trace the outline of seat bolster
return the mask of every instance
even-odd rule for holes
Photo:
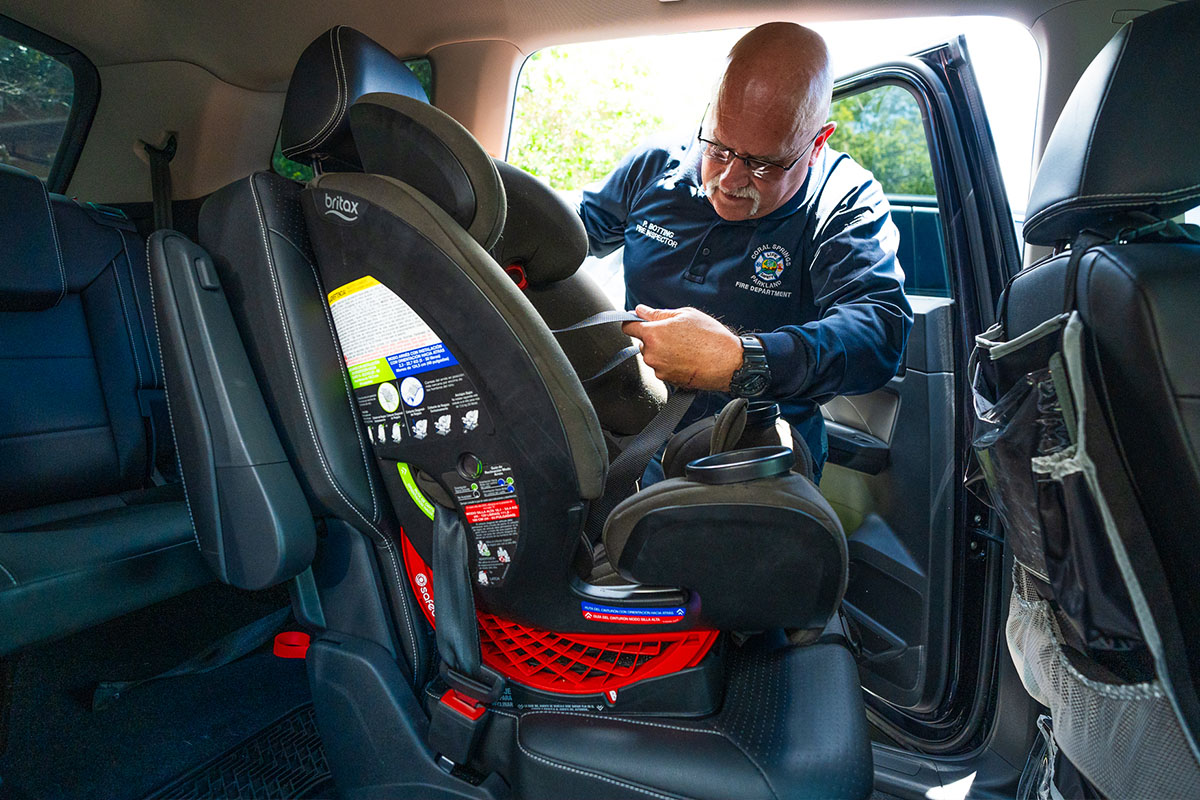
[[[333,329],[329,308],[315,268],[299,198],[303,186],[268,172],[259,172],[225,187],[207,199],[200,214],[200,243],[211,255],[276,431],[315,514],[341,518],[374,543],[414,674],[421,675],[426,661],[417,617],[401,564],[398,521],[368,459],[368,448]]]
[[[661,718],[632,719],[579,712],[533,711],[517,716],[518,786],[523,797],[740,798],[863,798],[871,793],[874,769],[853,659],[843,647],[831,644],[773,649],[754,641],[731,653],[726,701],[720,714],[702,721]]]
[[[312,263],[299,201],[300,185],[269,173],[258,173],[218,191],[203,205],[200,223],[200,244],[213,256],[227,299],[281,440],[311,501],[326,514],[377,527],[383,515],[381,490],[374,483],[364,454],[367,450],[328,317],[328,309]]]

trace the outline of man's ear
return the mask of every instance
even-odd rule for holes
[[[825,124],[816,138],[808,164],[809,168],[815,164],[825,144],[832,134],[836,131],[837,123],[833,121],[830,121]]]

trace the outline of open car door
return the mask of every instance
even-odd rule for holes
[[[903,166],[893,176],[877,174],[889,196],[901,235],[900,260],[916,319],[900,376],[870,395],[836,398],[824,407],[831,453],[820,488],[839,514],[849,538],[850,581],[845,600],[848,633],[856,645],[871,723],[889,738],[927,753],[961,753],[988,721],[998,649],[1003,575],[1003,544],[983,506],[962,487],[969,447],[967,359],[974,336],[991,324],[999,291],[1020,265],[1017,241],[990,131],[962,36],[955,41],[844,78],[835,85],[832,118],[840,124],[830,144],[870,166],[873,154],[855,150],[884,142],[899,149],[886,162]]]

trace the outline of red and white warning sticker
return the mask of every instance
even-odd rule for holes
[[[483,522],[520,518],[519,504],[513,499],[505,499],[496,501],[472,504],[464,507],[464,513],[468,522],[473,525]]]
[[[603,606],[587,602],[581,602],[581,611],[584,619],[590,621],[623,624],[666,624],[682,621],[686,615],[686,608],[682,606],[651,608],[621,607]]]

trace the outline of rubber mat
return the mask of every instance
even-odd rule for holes
[[[145,800],[290,800],[303,797],[332,796],[332,780],[316,726],[314,706],[307,704],[295,709],[237,746],[148,795]]]

